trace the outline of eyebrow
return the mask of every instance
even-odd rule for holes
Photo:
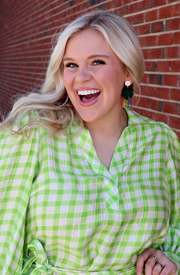
[[[87,58],[88,59],[97,58],[98,57],[102,57],[109,58],[107,55],[97,54],[93,55],[92,55]],[[63,61],[74,60],[74,59],[69,57],[65,57],[64,59],[63,57]]]

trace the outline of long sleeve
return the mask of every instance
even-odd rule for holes
[[[38,167],[39,132],[37,129],[33,129],[31,137],[27,140],[24,135],[22,136],[12,135],[8,132],[5,131],[0,133],[0,275],[19,275],[22,268],[23,253],[24,235],[26,216],[26,212],[33,180]]]
[[[165,241],[160,248],[164,253],[164,254],[175,262],[178,268],[179,273],[180,271],[180,143],[178,139],[172,130],[167,127],[168,132],[167,149],[166,155],[165,166],[166,176],[168,184],[170,197],[170,201],[169,203],[171,207],[170,209],[170,213],[169,228],[168,235]]]

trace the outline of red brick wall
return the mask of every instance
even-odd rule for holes
[[[176,132],[180,138],[180,30],[180,1],[166,0],[109,0],[105,1],[99,0],[72,0],[68,1],[58,0],[18,0],[1,0],[0,13],[0,32],[1,36],[0,51],[0,108],[6,112],[10,110],[12,105],[11,97],[16,94],[21,94],[31,90],[39,84],[42,80],[46,71],[47,64],[52,46],[52,38],[59,28],[64,22],[71,21],[83,12],[100,8],[113,11],[122,15],[130,21],[134,27],[136,31],[140,41],[145,59],[146,70],[142,82],[140,100],[137,107],[133,107],[138,112],[155,120],[163,121],[172,127]]]

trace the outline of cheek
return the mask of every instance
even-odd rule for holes
[[[66,88],[67,89],[69,89],[71,85],[72,81],[72,77],[70,73],[68,71],[64,70],[63,75],[63,81]]]
[[[122,76],[124,75],[122,71],[121,71],[118,66],[118,68],[114,67],[111,67],[107,68],[98,73],[98,75],[96,75],[96,79],[98,79],[98,81],[102,84],[113,85],[113,86],[122,81],[123,81],[124,77]]]
[[[110,70],[109,69],[105,69],[103,70],[102,70],[97,73],[97,71],[94,75],[94,79],[101,85],[104,86],[105,84],[107,85],[109,81],[110,83],[112,78],[111,76],[112,74]]]

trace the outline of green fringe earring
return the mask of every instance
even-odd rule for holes
[[[130,81],[126,81],[125,83],[125,87],[123,88],[120,102],[119,107],[122,108],[120,107],[124,108],[125,104],[126,101],[126,106],[132,105],[131,104],[131,100],[134,94],[133,91],[134,93],[134,89],[130,86],[131,84],[131,79]]]
[[[71,100],[70,99],[65,103],[62,105],[68,107],[73,107]]]

